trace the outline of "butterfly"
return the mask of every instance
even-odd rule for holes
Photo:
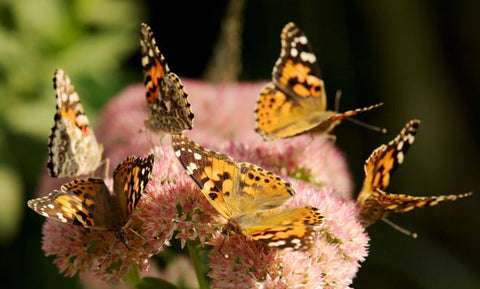
[[[413,196],[401,194],[390,194],[383,190],[389,185],[391,176],[398,166],[403,163],[405,155],[412,143],[414,142],[416,133],[420,123],[420,120],[411,120],[405,126],[399,134],[391,141],[386,145],[382,145],[375,150],[366,161],[364,166],[365,176],[363,186],[357,198],[357,205],[360,211],[360,219],[363,226],[367,227],[373,224],[380,219],[384,219],[393,214],[404,213],[417,208],[428,206],[433,206],[445,201],[454,201],[471,195],[473,193],[468,193],[457,195],[423,196]]]
[[[261,91],[255,108],[256,122],[256,131],[265,140],[290,137],[311,130],[320,133],[328,133],[345,118],[379,107],[382,103],[375,105],[340,113],[333,111],[326,110],[326,93],[323,81],[321,77],[316,57],[304,33],[293,23],[288,23],[283,29],[281,35],[281,51],[279,59],[275,63],[272,74],[272,82],[268,83]]]
[[[192,129],[194,116],[192,112],[187,98],[187,94],[180,79],[175,73],[171,72],[164,57],[158,48],[151,28],[142,22],[141,26],[140,41],[143,71],[145,75],[144,82],[146,89],[146,93],[148,113],[148,118],[145,122],[147,128],[154,132],[158,132],[179,133],[183,131]]]
[[[102,158],[103,148],[97,141],[93,131],[90,127],[88,118],[85,114],[78,95],[67,74],[61,69],[57,69],[54,74],[53,82],[57,100],[56,111],[54,118],[55,123],[51,130],[48,146],[48,157],[47,166],[50,176],[55,177],[71,177],[88,174],[96,170],[101,163]]]
[[[27,204],[32,210],[45,217],[50,218],[63,223],[67,223],[93,229],[104,230],[109,230],[115,232],[118,236],[122,236],[123,228],[127,223],[140,198],[148,183],[154,163],[154,157],[152,154],[144,158],[140,158],[135,156],[129,156],[117,166],[113,173],[113,194],[111,194],[103,179],[99,178],[91,178],[74,180],[61,186],[60,190],[54,190],[44,197],[29,200]]]
[[[245,162],[237,162],[227,155],[206,149],[182,135],[172,135],[172,143],[175,154],[187,172],[214,208],[227,220],[230,231],[241,233],[250,238],[261,241],[272,247],[293,250],[307,250],[312,244],[314,227],[319,226],[323,223],[323,217],[319,210],[311,206],[281,209],[277,208],[294,196],[296,192],[293,187],[272,172],[263,169],[253,164]]]

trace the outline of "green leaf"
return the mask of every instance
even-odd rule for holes
[[[167,289],[178,289],[178,287],[173,284],[162,279],[151,277],[144,277],[146,278],[142,278],[136,285],[135,288],[140,289],[160,289],[158,288]]]

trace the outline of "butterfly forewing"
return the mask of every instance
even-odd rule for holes
[[[326,98],[323,79],[321,79],[320,72],[316,58],[305,34],[293,23],[288,23],[283,29],[281,35],[281,45],[282,45],[280,57],[277,61],[273,69],[272,76],[273,83],[281,90],[293,99],[312,98],[319,100],[311,103],[318,110],[326,110]]]
[[[54,119],[55,122],[50,134],[48,146],[49,154],[47,165],[49,172],[52,177],[71,177],[88,174],[94,171],[101,163],[103,147],[99,145],[91,128],[90,128],[88,119],[85,114],[78,95],[74,87],[66,73],[60,69],[56,69],[53,80],[57,101],[56,112]]]
[[[205,149],[193,141],[182,135],[172,135],[172,146],[177,157],[184,168],[201,190],[204,195],[219,213],[224,217],[229,219],[233,213],[231,208],[239,205],[230,203],[236,199],[232,196],[238,193],[237,189],[240,171],[233,159],[225,155]]]
[[[146,89],[148,116],[146,123],[147,128],[155,132],[179,133],[185,130],[190,130],[193,125],[193,117],[188,100],[188,96],[179,77],[168,69],[169,68],[164,57],[158,48],[151,29],[147,24],[142,24],[140,36],[140,42],[142,58],[142,64],[145,77],[144,81]]]
[[[403,162],[406,153],[415,139],[415,136],[419,127],[420,121],[418,120],[412,120],[405,125],[405,126],[397,136],[385,146],[385,144],[376,149],[367,160],[364,167],[365,175],[367,176],[364,183],[365,190],[385,189],[388,185],[392,174]]]
[[[152,154],[144,158],[140,158],[133,156],[129,156],[120,164],[116,168],[113,173],[113,188],[115,197],[118,199],[119,205],[119,211],[121,211],[121,223],[125,224],[136,206],[149,181],[153,169],[154,157]]]

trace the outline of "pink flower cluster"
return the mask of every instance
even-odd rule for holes
[[[352,195],[352,183],[344,158],[331,141],[322,136],[305,136],[265,143],[254,131],[254,118],[253,111],[258,93],[264,83],[210,84],[187,79],[183,81],[195,114],[194,129],[186,135],[206,147],[229,155],[238,161],[248,161],[280,175],[292,184],[298,193],[285,206],[301,206],[310,205],[319,209],[325,217],[324,225],[318,230],[311,250],[304,252],[294,252],[269,248],[262,243],[248,239],[242,235],[225,236],[221,231],[226,221],[217,213],[182,167],[172,151],[169,136],[160,137],[142,130],[147,114],[144,93],[144,86],[140,85],[128,87],[108,104],[100,118],[97,134],[105,149],[105,155],[114,165],[130,154],[144,155],[150,152],[155,154],[155,164],[152,177],[129,222],[125,231],[128,248],[110,232],[96,231],[50,221],[46,222],[44,228],[43,249],[47,255],[55,255],[55,262],[62,272],[69,276],[93,271],[102,278],[117,280],[126,274],[134,262],[140,270],[147,270],[149,257],[159,252],[174,239],[179,239],[183,248],[187,242],[196,242],[209,251],[208,272],[213,288],[345,288],[350,285],[359,267],[367,254],[368,238],[357,219],[357,212]]]

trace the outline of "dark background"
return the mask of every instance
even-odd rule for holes
[[[333,110],[335,90],[342,89],[341,111],[383,102],[385,107],[361,116],[364,121],[386,127],[389,131],[385,136],[347,122],[336,128],[337,144],[345,153],[358,190],[363,179],[363,162],[376,147],[391,140],[409,119],[418,118],[422,120],[421,128],[404,164],[395,174],[387,191],[417,195],[436,195],[475,191],[474,197],[432,208],[422,209],[390,219],[396,223],[420,234],[417,240],[401,234],[380,222],[368,229],[371,238],[370,253],[353,282],[353,288],[480,288],[480,219],[478,215],[480,186],[480,120],[479,116],[480,94],[480,1],[395,0],[391,1],[245,1],[241,80],[267,80],[280,51],[280,31],[287,22],[294,21],[307,35],[317,56],[329,97],[328,106]],[[127,16],[132,26],[124,32],[133,37],[113,66],[117,77],[113,78],[99,72],[93,76],[84,76],[77,71],[76,89],[85,91],[82,102],[98,112],[106,101],[128,84],[140,82],[142,78],[137,36],[140,22],[150,23],[156,35],[158,46],[168,60],[171,69],[181,76],[195,78],[201,77],[218,35],[227,1],[197,1],[190,3],[179,1],[124,1],[139,8]],[[2,238],[2,288],[47,288],[79,287],[77,279],[64,278],[40,249],[42,219],[21,203],[17,229]],[[35,188],[46,158],[46,142],[51,123],[50,115],[46,121],[44,138],[32,136],[8,124],[8,106],[4,104],[0,113],[2,125],[0,164],[12,170],[19,181],[24,200],[34,196]],[[13,72],[36,76],[45,86],[50,98],[48,105],[53,108],[51,78],[54,68],[73,65],[60,56],[56,64],[41,71],[0,68],[0,83],[8,80]],[[9,39],[24,38],[34,45],[38,39],[19,28],[12,5],[0,4],[1,28],[11,32]],[[19,92],[27,107],[37,97],[33,90]],[[86,24],[83,28],[86,33],[95,33],[98,27]],[[48,52],[50,56],[63,53],[60,45]],[[3,103],[18,95],[0,95]],[[21,59],[30,57],[24,50],[18,50]],[[79,17],[78,14],[67,14],[63,17]],[[77,1],[70,1],[69,12]]]

